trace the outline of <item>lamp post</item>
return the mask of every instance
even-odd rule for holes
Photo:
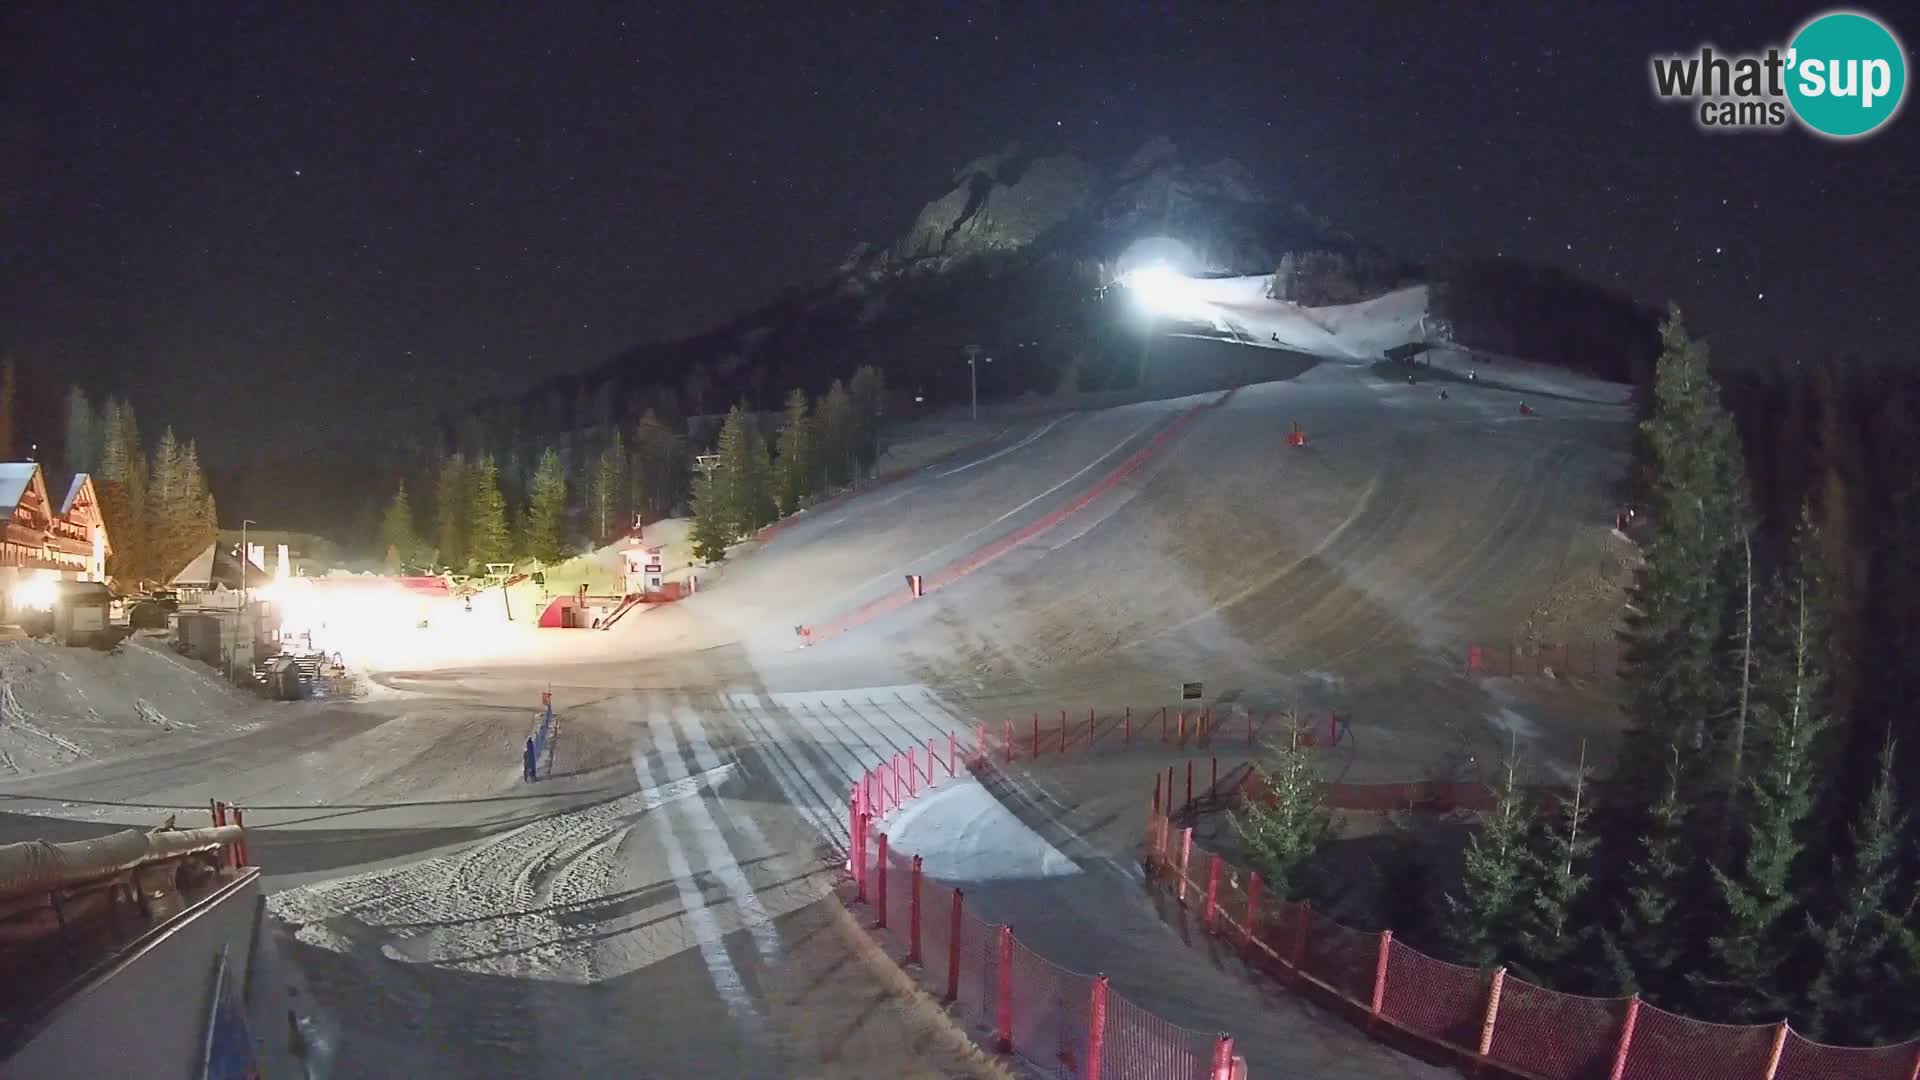
[[[968,358],[970,381],[970,418],[976,421],[978,416],[977,405],[977,366],[981,359],[979,355],[983,348],[978,345],[969,345],[965,347]],[[983,362],[992,363],[992,357],[985,357]]]
[[[243,519],[241,531],[242,535],[240,562],[242,601],[239,620],[236,626],[236,636],[234,653],[237,658],[240,628],[247,628],[251,663],[252,657],[252,635],[248,620],[250,613],[250,593],[248,567],[251,561],[247,535],[248,527],[256,522],[251,519]],[[230,671],[230,683],[232,679]]]

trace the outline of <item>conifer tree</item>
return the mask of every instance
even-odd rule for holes
[[[1689,808],[1680,799],[1679,747],[1670,745],[1667,782],[1659,799],[1650,809],[1640,841],[1640,857],[1629,866],[1625,901],[1616,906],[1617,922],[1602,933],[1602,951],[1606,965],[1599,980],[1621,995],[1639,994],[1656,1002],[1671,1002],[1679,986],[1686,934],[1680,900],[1687,891],[1689,872],[1681,857]]]
[[[670,513],[681,493],[678,464],[678,443],[673,433],[649,408],[636,426],[631,466],[632,506],[650,519],[657,519]]]
[[[852,402],[845,387],[837,379],[816,407],[817,429],[821,482],[815,486],[817,491],[824,491],[849,483],[854,477],[854,443]]]
[[[1804,830],[1814,802],[1814,741],[1825,723],[1827,676],[1822,664],[1827,642],[1818,535],[1804,512],[1786,575],[1774,591],[1771,631],[1761,661],[1754,721],[1759,743],[1748,780],[1744,856],[1732,873],[1716,865],[1712,872],[1721,909],[1704,969],[1688,977],[1691,987],[1717,1020],[1760,1023],[1786,1014],[1794,994],[1780,971],[1781,957],[1791,952],[1788,930],[1799,925],[1800,897],[1793,864],[1805,846]]]
[[[1698,753],[1719,737],[1715,725],[1732,710],[1736,669],[1722,655],[1731,630],[1738,549],[1751,517],[1740,445],[1709,368],[1707,346],[1689,337],[1677,306],[1661,328],[1663,351],[1657,366],[1652,414],[1640,425],[1652,472],[1645,564],[1633,589],[1633,614],[1627,634],[1627,677],[1632,725],[1614,780],[1628,798],[1651,797],[1665,768],[1668,743],[1684,747],[1682,791],[1692,788],[1713,758]]]
[[[383,514],[379,536],[380,547],[387,553],[389,572],[398,572],[414,564],[420,545],[404,480],[402,480]]]
[[[812,494],[817,472],[813,420],[809,413],[809,401],[804,391],[795,388],[786,399],[784,424],[777,439],[776,492],[779,512],[784,516],[798,511],[807,497]]]
[[[732,539],[730,516],[719,488],[716,475],[720,470],[716,462],[715,467],[700,470],[693,480],[691,540],[694,556],[709,564],[723,560]]]
[[[608,443],[594,460],[590,469],[587,500],[593,538],[601,542],[625,531],[632,521],[631,487],[628,480],[628,452],[621,432],[615,427]]]
[[[490,563],[506,563],[512,560],[512,538],[507,516],[506,501],[499,485],[497,465],[491,453],[483,453],[470,472],[468,496],[471,508],[468,513],[468,557],[471,565],[479,569]]]
[[[96,472],[98,468],[101,433],[99,416],[83,390],[77,384],[69,387],[66,400],[64,434],[63,461],[66,471],[73,474]]]
[[[884,405],[884,378],[878,368],[868,365],[857,370],[848,387],[851,426],[850,439],[854,462],[861,475],[869,473],[877,460],[879,452],[879,433]]]
[[[1899,808],[1895,778],[1896,746],[1890,739],[1883,747],[1877,779],[1850,831],[1852,850],[1847,858],[1835,860],[1831,884],[1831,904],[1824,923],[1808,918],[1808,936],[1820,960],[1820,968],[1807,992],[1806,1031],[1811,1037],[1827,1043],[1878,1044],[1897,1041],[1912,1034],[1900,1007],[1889,1002],[1901,988],[1901,918],[1896,898],[1900,882],[1901,843],[1907,829],[1907,817]]]
[[[1469,842],[1458,896],[1447,894],[1447,939],[1454,957],[1461,963],[1483,967],[1498,966],[1514,954],[1518,921],[1525,909],[1530,876],[1527,843],[1530,826],[1530,810],[1517,780],[1518,753],[1510,753],[1504,765],[1501,782],[1494,788],[1494,804]]]
[[[109,574],[126,583],[134,583],[147,574],[146,517],[148,464],[132,407],[111,397],[104,408],[101,458],[96,489],[113,550],[109,560]]]
[[[435,534],[440,560],[449,567],[460,568],[466,566],[468,553],[469,520],[472,508],[471,484],[464,456],[456,452],[444,459],[437,475],[434,494]]]
[[[549,447],[542,454],[533,477],[526,519],[527,550],[532,557],[546,564],[556,563],[564,557],[565,510],[567,493],[565,475],[557,452]]]
[[[1304,727],[1291,711],[1286,716],[1289,734],[1288,745],[1274,750],[1256,769],[1268,790],[1268,799],[1248,799],[1240,809],[1229,812],[1229,819],[1251,861],[1274,896],[1291,901],[1308,897],[1307,863],[1336,835],[1335,823],[1321,793],[1315,751],[1306,743]]]
[[[1557,981],[1564,964],[1587,935],[1584,928],[1575,923],[1576,910],[1592,882],[1586,868],[1598,840],[1587,824],[1592,809],[1584,742],[1573,790],[1561,798],[1555,815],[1540,822],[1537,841],[1530,857],[1531,894],[1519,924],[1518,944],[1519,964],[1524,976],[1537,983]]]
[[[751,414],[742,413],[745,433],[744,457],[739,482],[739,496],[742,500],[744,532],[748,534],[756,532],[778,518],[774,481],[774,465],[769,448],[759,424]]]

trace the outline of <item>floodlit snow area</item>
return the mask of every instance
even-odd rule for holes
[[[1411,289],[1348,308],[1290,312],[1245,278],[1194,286],[1239,338],[1338,359],[1327,364],[1202,338],[1155,338],[1149,363],[1198,378],[1253,357],[1280,380],[1109,408],[1053,408],[940,429],[953,456],[801,515],[701,573],[701,591],[679,603],[633,609],[609,630],[538,630],[535,605],[497,588],[382,628],[365,700],[275,704],[231,693],[189,662],[137,640],[114,656],[28,644],[2,647],[0,767],[0,839],[61,838],[204,813],[209,797],[245,805],[252,854],[265,870],[277,947],[333,1075],[579,1075],[600,1068],[747,1076],[971,1075],[969,1061],[941,1056],[915,1001],[877,983],[835,914],[852,785],[894,755],[971,749],[979,724],[1165,705],[1190,681],[1221,714],[1338,708],[1354,737],[1333,760],[1347,779],[1417,779],[1450,754],[1495,762],[1513,737],[1545,763],[1564,763],[1612,722],[1603,679],[1509,688],[1465,673],[1471,644],[1599,639],[1613,632],[1625,562],[1609,492],[1627,457],[1630,413],[1599,392],[1550,395],[1360,364],[1424,314],[1425,296]],[[1112,974],[1115,988],[1146,1004],[1157,985],[1204,1002],[1238,1003],[1232,975],[1187,969],[1194,957],[1152,915],[1120,855],[1093,856],[1073,807],[977,784],[959,768],[886,822],[892,842],[1061,965]],[[1317,1046],[1308,1074],[1412,1075],[1308,1014],[1268,1021],[1243,1001],[1230,1014],[1246,1046]],[[535,784],[521,775],[547,692],[556,724]],[[1114,794],[1139,810],[1151,770]]]
[[[982,786],[969,778],[966,782],[934,790],[912,802],[884,824],[892,848],[904,854],[922,856],[924,873],[945,882],[977,884],[1065,877],[1080,873],[1074,862],[1019,819]]]
[[[1144,308],[1174,324],[1197,323],[1246,345],[1293,351],[1327,359],[1374,362],[1395,346],[1427,340],[1428,286],[1412,286],[1355,304],[1309,307],[1268,297],[1273,275],[1214,278],[1187,277],[1159,265],[1147,265],[1122,276],[1121,284],[1132,292]]]

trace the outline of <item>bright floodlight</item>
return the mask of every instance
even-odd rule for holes
[[[1197,296],[1193,281],[1162,263],[1156,263],[1129,271],[1121,276],[1120,283],[1127,288],[1142,307],[1157,315],[1191,317],[1205,312],[1209,306]]]

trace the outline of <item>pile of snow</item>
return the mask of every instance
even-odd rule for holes
[[[885,823],[891,849],[908,856],[921,855],[924,873],[942,881],[972,883],[1060,878],[1081,873],[1073,861],[1018,818],[980,784],[970,779],[964,782],[935,788],[912,802]]]

